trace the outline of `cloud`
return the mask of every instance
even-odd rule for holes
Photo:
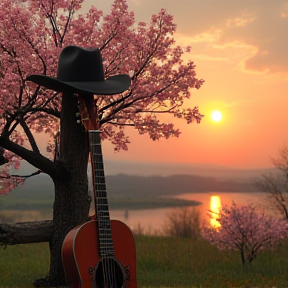
[[[273,13],[268,13],[268,6],[266,10],[256,16],[256,12],[254,20],[247,25],[250,27],[244,26],[242,27],[236,26],[223,30],[222,37],[219,42],[224,43],[235,40],[253,46],[257,49],[257,52],[246,59],[244,65],[245,71],[250,72],[269,73],[288,72],[288,59],[287,55],[288,45],[288,39],[284,36],[287,32],[288,22],[288,18],[284,18],[280,16],[280,10],[276,11]]]
[[[232,19],[228,19],[226,25],[229,27],[245,27],[251,23],[255,21],[255,17],[254,16],[249,14],[249,13],[244,12],[240,17],[237,17]]]
[[[174,20],[177,25],[177,33],[185,45],[191,45],[195,54],[204,59],[214,61],[222,61],[235,61],[235,67],[241,68],[243,72],[249,73],[272,74],[277,75],[288,74],[288,39],[287,35],[288,19],[288,4],[287,0],[279,0],[275,1],[267,0],[256,1],[246,0],[237,1],[225,0],[207,0],[203,1],[197,0],[147,0],[143,1],[137,0],[127,0],[130,10],[135,11],[136,21],[150,21],[151,15],[158,12],[161,8],[165,8],[168,12],[174,16]],[[90,3],[101,9],[107,10],[113,2],[113,0],[102,1],[100,0],[87,0],[83,3]]]
[[[222,31],[219,29],[211,29],[211,30],[204,32],[200,34],[196,34],[195,36],[190,37],[190,41],[193,43],[204,42],[214,42],[218,41],[221,35]]]
[[[223,103],[223,106],[226,108],[230,108],[242,105],[244,105],[248,103],[254,103],[259,101],[260,99],[261,101],[260,97],[255,97],[253,98],[244,98],[240,100],[235,100],[231,102]]]
[[[178,44],[186,46],[192,46],[192,54],[193,60],[198,59],[206,61],[219,61],[235,63],[234,64],[235,67],[240,67],[242,71],[245,71],[244,64],[243,62],[247,59],[253,57],[258,51],[257,47],[247,44],[242,42],[236,41],[221,43],[220,39],[221,37],[222,31],[218,30],[212,30],[191,37],[177,33],[175,36],[176,42]]]
[[[288,24],[288,4],[287,0],[283,0],[271,1],[267,0],[255,1],[245,0],[239,1],[223,0],[213,1],[215,0],[200,1],[192,0],[189,2],[184,0],[172,1],[166,1],[167,5],[167,10],[175,16],[175,20],[178,25],[178,32],[190,38],[190,43],[195,50],[199,46],[202,51],[205,51],[206,59],[210,58],[225,59],[224,55],[219,55],[221,48],[223,53],[233,61],[238,61],[238,67],[241,67],[242,71],[247,73],[272,74],[278,75],[288,73],[288,37],[286,37]],[[233,50],[233,54],[229,53]]]

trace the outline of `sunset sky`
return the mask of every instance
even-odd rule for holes
[[[255,168],[271,166],[270,157],[275,157],[279,149],[288,138],[288,18],[288,0],[264,0],[260,1],[252,0],[233,1],[225,0],[128,0],[129,10],[135,12],[136,21],[149,21],[151,15],[164,8],[174,16],[174,21],[177,25],[177,32],[174,36],[179,45],[189,45],[193,48],[187,57],[195,62],[197,77],[205,79],[205,83],[200,90],[193,90],[191,99],[187,102],[191,107],[199,106],[201,113],[206,115],[201,124],[193,124],[187,125],[184,120],[177,120],[172,117],[164,120],[176,123],[182,132],[178,139],[174,138],[154,142],[147,136],[140,136],[134,129],[129,130],[131,143],[127,152],[114,153],[112,145],[104,141],[103,146],[104,158],[108,160],[140,162],[191,163],[203,163],[216,164],[236,168]],[[108,13],[113,0],[86,0],[83,5],[85,10],[92,4]],[[211,121],[211,114],[214,109],[222,112],[222,120],[218,122]]]

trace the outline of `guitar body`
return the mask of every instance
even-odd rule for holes
[[[92,220],[72,229],[66,236],[62,248],[62,259],[67,281],[67,287],[72,288],[137,288],[136,275],[136,248],[133,234],[129,227],[120,221],[116,220],[110,220],[111,226],[111,231],[113,236],[114,256],[103,260],[100,256],[98,231],[97,226],[97,220]],[[110,280],[104,280],[103,271],[107,267],[113,266],[113,270],[114,274],[111,285],[106,283]]]

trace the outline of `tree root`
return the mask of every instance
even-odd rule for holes
[[[49,280],[49,277],[48,276],[45,278],[36,279],[33,283],[34,286],[38,288],[39,287],[60,288],[64,288],[67,286],[64,284],[60,286],[59,287],[59,283],[53,283],[53,281]]]

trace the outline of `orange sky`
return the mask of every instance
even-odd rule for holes
[[[167,117],[167,121],[176,123],[182,132],[180,138],[154,142],[147,136],[140,136],[134,129],[129,129],[131,143],[127,152],[114,153],[112,145],[104,141],[103,146],[104,159],[138,162],[197,163],[209,163],[238,168],[254,168],[272,166],[269,157],[275,157],[279,149],[288,138],[288,41],[287,37],[288,17],[288,1],[281,0],[273,1],[264,0],[260,1],[201,0],[128,0],[129,9],[135,12],[136,21],[148,21],[151,15],[158,12],[162,8],[166,8],[168,12],[174,16],[174,20],[178,27],[175,37],[178,44],[191,45],[192,49],[188,57],[195,62],[197,77],[205,79],[205,83],[200,90],[194,90],[188,103],[191,107],[200,106],[200,112],[206,116],[200,125],[194,124],[187,125],[184,121]],[[113,0],[85,0],[84,9],[92,4],[107,12]],[[217,123],[211,121],[210,113],[216,109],[223,113],[223,120]]]

